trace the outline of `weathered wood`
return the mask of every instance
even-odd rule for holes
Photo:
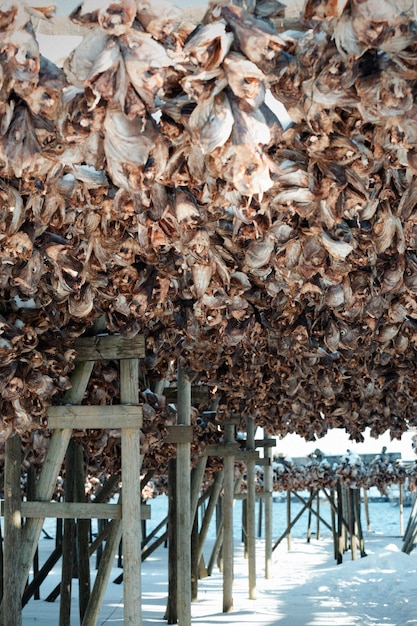
[[[403,485],[401,482],[399,485],[399,508],[400,522],[399,531],[401,536],[403,536],[404,530],[404,512],[403,491]]]
[[[119,520],[113,520],[111,530],[102,555],[90,598],[82,624],[82,626],[96,626],[97,620],[105,593],[110,575],[113,565],[115,556],[122,534],[122,522]]]
[[[145,341],[143,335],[138,335],[132,338],[128,338],[117,335],[100,335],[93,337],[81,337],[75,341],[74,346],[76,353],[76,360],[81,361],[113,360],[126,359],[137,359],[145,357]]]
[[[70,626],[71,616],[71,606],[72,578],[74,555],[75,527],[75,520],[72,518],[66,518],[64,522],[64,530],[62,550],[62,562],[60,592],[61,597],[59,615],[59,626]],[[75,441],[71,440],[68,446],[66,458],[65,485],[65,498],[66,502],[72,502],[74,498],[75,460]]]
[[[287,535],[287,550],[290,551],[291,549],[291,493],[288,489],[287,494],[286,501],[287,523],[288,532]],[[276,543],[274,547],[277,545]]]
[[[266,437],[262,439],[255,439],[253,448],[263,448],[274,447],[276,446],[276,442],[277,440],[273,438]],[[248,449],[249,449],[247,440],[240,442]]]
[[[231,612],[233,608],[233,593],[234,561],[233,522],[234,479],[234,456],[228,455],[224,457],[224,485],[223,508],[223,613]],[[226,446],[231,444],[234,440],[234,432],[235,428],[232,424],[224,427]]]
[[[366,522],[368,531],[371,531],[371,524],[369,512],[369,505],[368,490],[365,486],[363,489],[363,493],[364,505]]]
[[[165,526],[167,525],[168,520],[168,516],[166,516],[152,531],[143,538],[142,543],[142,549],[143,551],[147,549],[149,541]]]
[[[210,401],[210,390],[208,386],[202,385],[191,386],[191,404],[194,405],[204,404]],[[167,403],[177,404],[178,391],[178,387],[164,387],[163,392]]]
[[[30,466],[27,473],[27,488],[26,488],[28,500],[33,500],[35,495],[36,475],[36,471],[34,466]],[[37,577],[39,570],[39,550],[38,547],[34,555],[33,568],[33,578]],[[36,588],[34,595],[34,600],[40,600],[39,588]]]
[[[21,465],[21,441],[19,436],[15,435],[7,440],[5,444],[5,461],[4,484],[5,507],[4,528],[4,560],[3,564],[4,572],[3,607],[4,614],[0,617],[4,626],[18,626],[22,624],[21,596],[18,592],[20,584],[19,576],[20,572],[21,546],[21,513],[20,508],[21,502],[20,487]]]
[[[256,498],[255,475],[255,461],[251,459],[246,463],[247,471],[247,491],[248,495],[247,502],[247,540],[248,562],[248,586],[249,584],[248,595],[249,599],[254,600],[257,598],[256,582],[256,533],[255,510]],[[246,430],[247,434],[246,443],[246,454],[253,451],[255,446],[255,420],[248,418],[246,422]],[[256,453],[258,459],[260,453]]]
[[[52,406],[48,410],[48,427],[52,429],[58,428],[87,429],[105,429],[128,428],[140,428],[142,423],[142,406],[137,405],[112,405],[102,406],[84,405],[80,406],[74,405]]]
[[[264,472],[264,491],[265,513],[265,578],[269,580],[272,576],[272,552],[273,530],[272,518],[273,502],[272,498],[273,482],[272,457],[273,453],[271,447],[266,447],[264,451],[264,459],[270,462],[265,465]],[[265,438],[268,432],[264,431]]]
[[[92,556],[96,550],[101,547],[102,543],[106,541],[112,531],[113,525],[116,521],[112,521],[104,526],[95,539],[89,547],[88,551],[88,555]],[[58,584],[50,593],[45,600],[48,602],[54,602],[60,593],[60,584]],[[73,576],[77,575],[76,574],[76,563],[73,564]],[[62,540],[58,547],[57,545],[56,550],[60,549],[60,553],[62,553]]]
[[[229,456],[234,457],[239,451],[239,444],[233,441],[234,442],[227,443],[213,444],[207,445],[201,455],[212,456],[216,456],[227,457]]]
[[[337,539],[337,564],[341,564],[343,561],[344,546],[343,527],[343,498],[342,487],[339,480],[337,483]]]
[[[136,626],[141,623],[142,616],[141,597],[141,527],[140,523],[141,513],[140,472],[143,457],[140,452],[140,430],[136,428],[121,428],[122,479],[122,489],[123,493],[122,504],[123,543],[124,555],[123,575],[124,585],[124,626]],[[120,375],[121,403],[137,404],[139,398],[138,359],[121,359],[120,364]]]
[[[201,457],[198,462],[198,463],[193,469],[191,475],[191,492],[190,507],[192,524],[191,541],[191,601],[193,602],[197,601],[198,595],[199,563],[199,542],[198,519],[199,494],[201,489],[201,485],[205,472],[207,461],[207,457]]]
[[[56,479],[62,464],[73,429],[67,429],[56,429],[52,435],[39,478],[36,487],[36,500],[50,502],[56,485]],[[20,582],[22,596],[25,587],[44,521],[44,517],[27,519],[22,532],[22,556]],[[64,401],[73,404],[78,404],[82,401],[94,363],[89,361],[78,365],[72,374],[71,378],[72,388],[65,394]]]
[[[118,504],[99,503],[93,502],[89,503],[71,502],[41,502],[33,501],[31,502],[22,502],[21,507],[23,517],[32,518],[36,518],[40,517],[45,518],[70,519],[122,519],[122,506]],[[151,509],[150,505],[142,505],[141,509],[141,519],[151,520]],[[2,502],[2,511],[4,510]]]
[[[178,565],[177,572],[177,595],[178,621],[183,626],[191,626],[191,522],[190,499],[191,484],[190,475],[190,443],[177,443],[177,476],[176,480],[177,512],[177,561]],[[191,420],[191,384],[186,377],[183,369],[179,366],[177,384],[177,423],[189,427]]]
[[[78,596],[79,600],[79,615],[81,624],[85,614],[89,599],[91,590],[90,564],[89,553],[89,535],[90,521],[87,519],[80,518],[77,520],[76,533],[77,561],[78,586],[79,590]],[[86,472],[84,460],[83,449],[78,442],[75,447],[75,465],[74,488],[74,499],[78,502],[87,504],[87,499],[85,489]]]
[[[62,556],[62,544],[60,544],[54,548],[54,549],[31,582],[25,589],[23,596],[22,603],[23,608],[35,593],[36,589],[38,589],[42,583],[46,578],[51,570],[56,564]]]
[[[200,530],[199,541],[199,550],[198,548],[199,562],[203,555],[203,549],[207,534],[215,507],[218,500],[223,483],[224,473],[223,469],[222,471],[217,472],[214,481],[212,490],[210,495],[209,502],[205,511],[203,519]]]
[[[177,601],[177,583],[176,579],[177,571],[177,555],[176,512],[176,458],[172,458],[168,460],[168,594],[166,610],[164,617],[168,624],[174,624],[178,622]]]
[[[179,424],[177,425],[166,426],[168,432],[164,440],[165,443],[170,443],[174,444],[183,443],[191,443],[194,438],[194,430],[192,426],[182,425]]]
[[[310,506],[312,502],[314,497],[314,492],[313,494],[298,513],[292,521],[288,524],[286,529],[279,538],[279,539],[275,541],[273,548],[274,551],[286,536],[290,535],[291,528],[293,527],[303,514],[306,509]],[[287,506],[290,501],[290,490],[287,493]],[[287,521],[292,517],[287,515]],[[289,542],[288,549],[290,549],[291,545]]]

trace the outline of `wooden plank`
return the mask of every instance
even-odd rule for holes
[[[145,341],[143,335],[137,335],[132,338],[123,337],[119,335],[99,335],[94,337],[81,337],[75,341],[74,346],[76,353],[76,361],[112,360],[136,358],[145,358]]]
[[[98,569],[90,599],[82,622],[82,626],[96,626],[109,578],[113,567],[115,555],[120,543],[122,532],[122,523],[120,519],[111,521],[112,527],[100,560],[100,564]],[[137,622],[139,625],[141,622]]]
[[[250,600],[256,600],[257,596],[256,583],[256,536],[255,513],[255,498],[256,494],[255,477],[255,460],[251,458],[250,460],[247,460],[247,517],[247,541],[248,563],[248,596]],[[254,448],[255,444],[255,420],[248,418],[246,422],[247,439],[246,440],[247,449],[243,454],[248,455],[249,452],[255,452]]]
[[[196,385],[191,387],[191,404],[196,405],[209,402],[210,398],[210,390],[208,386],[202,385]],[[163,389],[163,393],[166,398],[167,403],[177,404],[177,396],[178,392],[177,387],[167,387]]]
[[[19,589],[20,582],[19,578],[20,572],[21,542],[21,515],[20,511],[21,501],[20,487],[21,465],[21,441],[19,436],[15,435],[7,440],[5,444],[5,460],[4,483],[5,500],[4,523],[4,564],[3,613],[0,618],[3,626],[20,626],[22,622],[22,614],[21,595],[15,591]]]
[[[35,491],[36,500],[47,502],[51,500],[56,484],[56,480],[62,464],[73,429],[56,429],[52,435]],[[24,591],[32,562],[35,554],[44,519],[40,518],[28,518],[23,528],[22,535],[22,555],[20,583],[22,596]],[[72,388],[64,395],[64,403],[77,404],[82,401],[94,363],[90,361],[78,365],[72,374],[71,378]]]
[[[272,498],[273,484],[273,478],[272,461],[273,453],[271,447],[266,447],[264,450],[264,493],[263,493],[265,504],[265,521],[264,525],[265,537],[265,579],[272,579],[272,552],[273,530],[273,502]],[[265,437],[267,434],[265,430],[264,430]]]
[[[271,466],[272,468],[272,458],[269,458],[261,457],[256,460],[256,465],[260,467],[267,467]]]
[[[48,427],[52,429],[59,428],[88,429],[140,428],[142,424],[142,407],[139,405],[108,405],[104,406],[76,405],[65,405],[61,406],[51,406],[48,410]]]
[[[141,508],[140,475],[142,461],[143,457],[140,452],[140,430],[136,428],[121,428],[122,478],[123,559],[124,625],[140,625],[142,621],[141,590]],[[137,404],[139,399],[139,359],[121,359],[120,364],[120,380],[121,404]]]
[[[266,438],[262,439],[255,439],[255,448],[261,447],[264,448],[271,447],[275,447],[276,445],[277,440],[273,438]]]
[[[194,431],[192,426],[177,424],[179,425],[166,426],[168,433],[164,440],[164,443],[170,443],[174,444],[183,443],[191,443],[194,438]]]
[[[234,489],[234,456],[226,455],[224,459],[224,484],[223,507],[223,613],[231,612],[233,608],[233,589],[234,567],[234,551],[233,528],[233,511]],[[233,445],[235,428],[232,424],[225,426],[225,437],[226,445]]]
[[[234,456],[238,453],[239,449],[239,443],[230,442],[232,443],[216,444],[207,445],[201,455],[208,456],[222,456],[220,457]]]
[[[41,517],[46,518],[69,519],[122,519],[122,509],[121,505],[115,504],[106,504],[71,502],[43,502],[33,501],[31,502],[22,502],[21,509],[23,517],[34,518]],[[151,520],[151,507],[148,505],[141,505],[141,519]],[[3,513],[3,501],[2,503],[2,515]]]
[[[259,452],[255,450],[240,450],[236,453],[235,457],[237,461],[250,462],[256,462],[256,465],[260,459]]]
[[[177,443],[177,485],[176,489],[177,505],[177,600],[178,622],[182,626],[191,626],[191,525],[190,498],[191,488],[190,465],[190,442]],[[178,371],[177,423],[182,426],[190,426],[191,420],[191,384],[186,377],[183,369],[179,366]]]

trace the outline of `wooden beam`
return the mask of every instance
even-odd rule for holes
[[[224,485],[223,508],[223,613],[231,612],[233,608],[233,588],[234,566],[233,516],[234,486],[234,456],[228,455],[224,457]],[[225,426],[225,437],[226,445],[233,445],[235,428],[232,424]]]
[[[183,443],[191,443],[194,438],[194,432],[193,427],[181,424],[166,426],[168,433],[164,440],[164,443],[170,443],[174,444]]]
[[[141,624],[142,620],[141,591],[141,509],[140,474],[143,457],[140,452],[140,430],[136,428],[122,428],[121,435],[122,473],[122,486],[123,548],[124,558],[123,562],[124,598],[124,624],[129,625]],[[139,359],[121,359],[120,364],[120,378],[121,404],[137,404],[139,397]]]
[[[208,386],[202,385],[196,385],[191,387],[191,404],[196,405],[205,403],[209,402],[210,398],[210,390]],[[177,400],[178,391],[177,387],[167,387],[163,389],[163,393],[166,398],[167,403],[171,403],[176,404]]]
[[[177,503],[177,600],[178,622],[182,626],[191,626],[191,523],[190,500],[191,487],[190,466],[190,442],[177,443],[177,485],[176,489]],[[178,371],[177,410],[177,421],[180,426],[190,426],[191,420],[191,384],[186,377],[183,369],[179,366]]]
[[[21,507],[22,517],[35,518],[41,517],[46,518],[69,519],[122,519],[122,509],[121,505],[115,504],[106,504],[71,502],[42,502],[33,501],[29,502],[22,502]],[[141,505],[141,519],[151,520],[151,507],[148,505]],[[2,501],[2,515],[4,506]]]
[[[234,442],[227,443],[213,444],[207,445],[201,455],[208,456],[221,456],[219,457],[235,456],[239,451],[239,444]]]
[[[48,410],[48,427],[52,429],[59,428],[86,429],[103,429],[126,428],[140,428],[142,423],[142,407],[139,405],[124,405],[119,405],[94,406],[90,405],[73,405],[51,406]]]
[[[122,535],[122,524],[121,520],[113,520],[111,530],[106,542],[104,550],[100,560],[100,564],[98,569],[90,599],[83,619],[82,626],[96,626],[100,610],[114,562],[114,560]],[[121,499],[119,496],[119,504]],[[137,622],[139,625],[141,622]]]
[[[273,438],[267,438],[267,437],[263,439],[255,439],[255,448],[261,447],[264,448],[271,447],[275,447],[276,445],[277,440]]]
[[[264,490],[265,512],[265,521],[264,525],[265,535],[265,579],[272,579],[272,552],[273,530],[273,502],[272,498],[273,484],[272,457],[272,450],[269,446],[264,449],[264,457],[263,461],[265,461],[264,470]],[[264,431],[265,436],[268,434]]]
[[[249,459],[247,463],[247,531],[248,570],[248,596],[250,600],[255,600],[257,596],[256,583],[256,538],[255,515],[255,498],[256,494],[255,479],[255,460]],[[255,452],[254,448],[255,444],[255,420],[247,417],[246,424],[247,437],[246,441],[247,449],[243,454],[247,455],[250,452]]]
[[[74,346],[76,353],[76,361],[114,360],[136,358],[145,358],[145,341],[143,335],[137,335],[132,338],[128,338],[117,335],[100,335],[93,337],[81,337],[75,341]]]
[[[21,502],[20,487],[21,465],[21,441],[19,436],[15,435],[7,440],[5,444],[5,465],[4,486],[5,500],[4,523],[4,546],[3,581],[4,585],[3,592],[3,613],[0,617],[3,626],[20,626],[22,622],[22,611],[21,596],[17,591],[20,585],[19,575],[21,551],[21,514],[20,510]]]
[[[36,485],[35,494],[36,500],[50,502],[56,485],[56,479],[61,468],[73,429],[67,429],[56,429],[53,434],[47,451],[40,476]],[[20,584],[22,596],[26,583],[42,529],[44,518],[28,518],[23,528],[22,535],[22,555]],[[82,401],[94,363],[90,362],[80,363],[73,372],[71,378],[72,388],[64,395],[64,402],[72,404],[78,404]]]

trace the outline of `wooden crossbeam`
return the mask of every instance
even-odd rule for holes
[[[204,385],[195,385],[191,387],[191,404],[196,404],[207,403],[210,399],[209,387]],[[163,389],[163,393],[166,398],[167,403],[172,403],[176,404],[177,400],[177,387],[168,387]]]
[[[168,433],[163,442],[170,443],[192,443],[194,436],[193,427],[185,425],[174,425],[170,426],[167,426]]]
[[[23,517],[34,518],[40,518],[83,519],[122,519],[122,506],[118,504],[109,504],[70,502],[48,502],[26,501],[21,503],[21,513]],[[151,519],[150,506],[141,504],[141,519]],[[1,502],[2,516],[4,503]]]
[[[48,408],[48,427],[52,429],[61,428],[86,429],[104,429],[127,428],[140,428],[142,423],[142,407],[139,405],[108,405],[104,406],[82,405],[72,405],[52,406]]]
[[[228,443],[226,444],[215,444],[207,445],[202,454],[205,456],[220,456],[224,457],[229,456],[235,456],[239,451],[239,443]]]
[[[145,358],[145,341],[143,335],[138,335],[132,338],[127,338],[117,335],[100,335],[93,337],[82,337],[77,339],[74,344],[76,352],[76,361],[116,360],[130,358]]]

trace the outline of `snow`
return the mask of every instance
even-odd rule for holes
[[[217,624],[247,626],[271,626],[279,624],[288,626],[406,626],[417,623],[417,550],[408,555],[401,552],[402,540],[399,534],[399,510],[390,503],[370,503],[371,531],[364,531],[367,556],[352,562],[350,553],[346,553],[342,564],[337,565],[333,553],[333,542],[329,532],[322,526],[319,540],[315,538],[316,525],[312,525],[313,536],[310,542],[306,541],[306,515],[293,527],[290,552],[284,539],[273,553],[273,576],[269,581],[264,579],[264,539],[257,539],[257,600],[248,600],[248,564],[244,557],[239,528],[240,516],[238,503],[235,508],[235,578],[233,591],[234,607],[232,613],[222,614],[222,574],[216,567],[211,576],[199,581],[198,601],[192,605],[192,623],[209,626]],[[163,618],[167,599],[167,549],[163,545],[142,564],[142,606],[144,626],[161,626],[167,624]],[[43,600],[59,581],[61,568],[59,563],[41,587],[41,599],[30,601],[23,611],[23,625],[56,626],[59,622],[59,602],[48,603]],[[112,581],[121,573],[115,564],[97,625],[123,625],[123,588]],[[279,517],[280,524],[285,526],[285,501],[274,503],[274,525]],[[72,626],[78,625],[77,581],[73,580]],[[40,541],[40,558],[42,563],[55,543],[43,537]],[[149,529],[159,522],[158,498],[150,503],[157,514]],[[274,537],[278,537],[282,532],[277,526],[274,530]],[[405,510],[405,524],[411,511],[408,506]],[[205,556],[207,562],[210,551],[208,546]],[[324,503],[320,511],[325,518]],[[294,503],[293,516],[298,511]]]

